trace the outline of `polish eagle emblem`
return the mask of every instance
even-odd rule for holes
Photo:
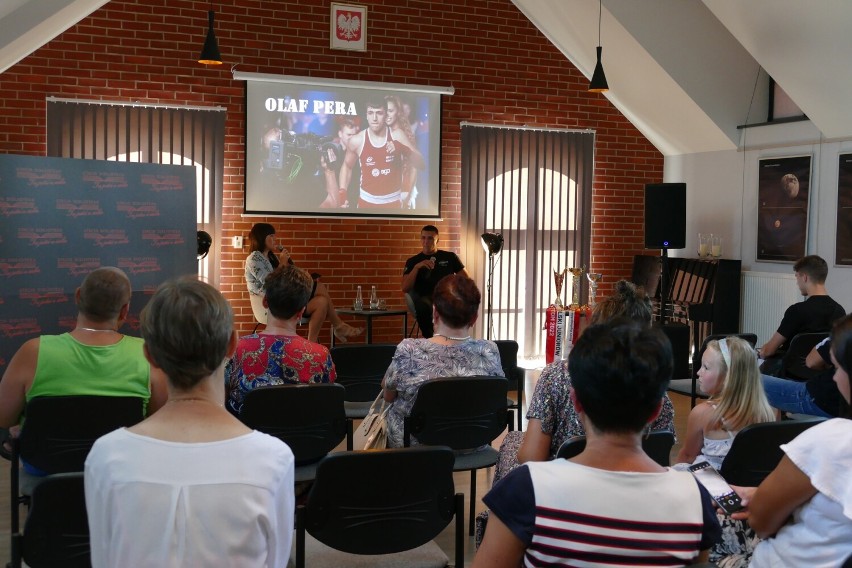
[[[362,22],[360,16],[357,12],[353,12],[344,10],[340,10],[337,15],[336,22],[336,34],[338,39],[348,41],[360,41],[362,30]]]

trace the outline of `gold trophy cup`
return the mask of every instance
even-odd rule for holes
[[[583,267],[577,268],[576,267],[567,269],[572,275],[572,301],[569,308],[575,310],[579,309],[581,277],[585,271]]]
[[[555,289],[556,287],[556,298],[553,303],[556,307],[560,308],[564,307],[561,297],[564,280],[567,272],[567,268],[560,271],[553,270]]]

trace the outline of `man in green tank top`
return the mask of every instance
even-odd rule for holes
[[[137,396],[143,399],[149,415],[164,403],[167,397],[165,378],[153,372],[144,356],[142,339],[123,335],[118,331],[128,314],[131,291],[130,281],[124,272],[115,267],[101,267],[88,274],[74,294],[78,313],[75,330],[59,335],[46,335],[31,339],[24,343],[11,359],[0,383],[0,427],[10,428],[10,434],[16,435],[26,403],[34,397],[84,395],[127,397]]]

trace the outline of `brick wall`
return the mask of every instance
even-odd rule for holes
[[[629,276],[633,253],[642,252],[643,185],[662,180],[663,157],[604,97],[586,92],[587,81],[508,0],[361,0],[368,8],[368,52],[333,51],[329,47],[329,2],[316,0],[216,0],[216,34],[226,64],[213,69],[195,63],[206,33],[208,2],[185,0],[113,0],[0,76],[0,152],[45,155],[45,100],[46,96],[227,107],[224,183],[224,229],[216,246],[222,246],[221,289],[234,305],[240,331],[250,330],[253,324],[241,269],[247,251],[224,246],[235,235],[246,235],[254,222],[265,220],[277,226],[298,264],[322,274],[338,304],[351,302],[356,285],[376,285],[391,307],[403,306],[399,286],[402,262],[418,250],[420,221],[242,217],[244,177],[244,83],[231,80],[231,64],[241,71],[455,87],[455,95],[443,99],[441,186],[445,195],[439,223],[443,248],[458,250],[460,229],[460,123],[461,121],[596,130],[592,268],[606,274],[601,293],[607,293],[615,280]],[[397,340],[397,321],[382,322],[377,339]]]

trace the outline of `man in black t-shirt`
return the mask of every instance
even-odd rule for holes
[[[438,249],[438,229],[432,225],[427,225],[420,231],[420,237],[422,252],[410,258],[406,262],[402,279],[402,292],[411,296],[414,303],[417,320],[422,336],[428,338],[433,337],[432,304],[432,293],[437,283],[446,276],[453,274],[460,273],[465,275],[464,266],[456,254]]]
[[[800,333],[829,331],[835,321],[845,316],[845,309],[828,295],[825,286],[828,270],[826,261],[817,255],[808,255],[796,262],[794,269],[797,285],[801,293],[806,299],[802,302],[794,304],[787,309],[777,330],[769,340],[757,350],[758,355],[766,361],[762,369],[765,374],[776,374],[780,369],[780,360],[788,343],[795,335]]]

